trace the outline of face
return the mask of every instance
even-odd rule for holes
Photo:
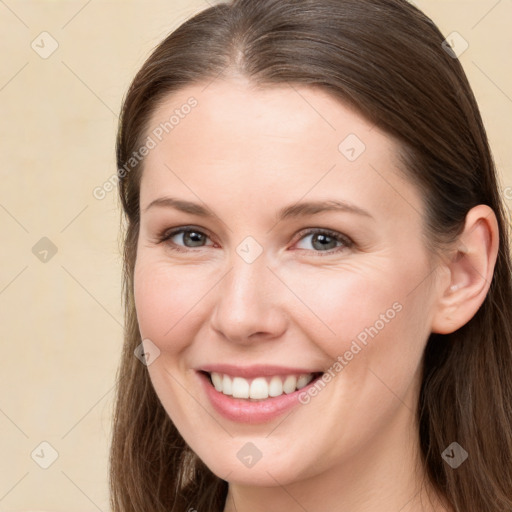
[[[436,296],[432,260],[422,237],[423,207],[421,195],[399,170],[397,143],[348,107],[322,91],[304,86],[280,86],[258,89],[239,78],[192,86],[170,95],[153,116],[147,135],[155,142],[145,159],[140,192],[141,220],[134,277],[136,309],[142,339],[153,360],[148,366],[151,381],[166,411],[188,444],[218,477],[243,484],[271,486],[302,480],[373,457],[384,449],[389,450],[413,432],[422,354],[431,328]],[[161,129],[174,113],[176,118],[168,133]]]

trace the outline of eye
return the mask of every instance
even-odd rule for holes
[[[329,230],[316,228],[318,229],[311,229],[301,233],[301,240],[305,240],[310,236],[310,241],[305,244],[311,246],[315,249],[314,252],[318,252],[330,254],[339,252],[339,251],[348,249],[353,246],[353,241],[343,234]],[[299,247],[299,249],[309,250],[309,248]],[[323,256],[323,253],[318,255]],[[336,244],[340,244],[337,247]]]
[[[188,227],[184,228],[180,228],[162,233],[157,237],[157,243],[162,243],[166,242],[171,249],[178,251],[186,252],[187,248],[204,247],[205,240],[209,238],[205,233],[192,227]],[[179,244],[178,241],[184,244],[184,246]]]
[[[208,246],[204,243],[210,238],[204,232],[199,229],[192,227],[182,227],[171,230],[167,230],[157,236],[156,243],[166,243],[170,249],[180,252],[188,252],[188,250]],[[309,244],[313,247],[313,252],[331,254],[345,250],[353,246],[353,241],[346,236],[338,232],[326,229],[315,228],[303,231],[299,235],[301,236],[300,240],[305,240],[309,237],[311,237]],[[310,248],[299,247],[300,250],[310,251]],[[320,257],[324,254],[318,254]]]

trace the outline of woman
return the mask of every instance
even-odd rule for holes
[[[237,0],[207,9],[183,24],[158,46],[133,81],[124,102],[117,143],[120,196],[126,218],[124,284],[126,315],[125,347],[120,372],[111,456],[112,507],[114,511],[279,511],[512,511],[512,395],[511,270],[508,234],[494,166],[479,111],[461,65],[432,21],[403,0]]]

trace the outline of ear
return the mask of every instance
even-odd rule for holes
[[[467,323],[476,313],[482,304],[489,290],[497,257],[499,245],[499,230],[495,213],[489,206],[481,204],[471,209],[466,216],[464,231],[460,235],[455,243],[455,250],[441,264],[448,272],[449,279],[443,281],[440,289],[431,329],[433,333],[447,334],[453,332]]]

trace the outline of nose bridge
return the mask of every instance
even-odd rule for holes
[[[236,247],[230,256],[230,269],[219,284],[218,297],[212,319],[213,328],[230,340],[239,342],[248,341],[251,336],[256,333],[262,336],[271,337],[279,335],[284,327],[284,315],[282,309],[279,305],[279,292],[278,281],[269,267],[269,262],[261,245],[249,237]]]

